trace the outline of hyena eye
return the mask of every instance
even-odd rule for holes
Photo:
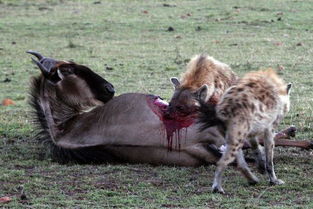
[[[176,108],[177,110],[181,111],[185,108],[181,105],[177,105]]]

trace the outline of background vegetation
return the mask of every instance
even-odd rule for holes
[[[115,85],[118,94],[129,92],[153,93],[169,99],[173,91],[169,80],[170,76],[179,76],[184,70],[186,64],[194,54],[206,53],[228,64],[240,75],[251,70],[270,67],[277,69],[284,79],[293,83],[292,100],[292,109],[283,123],[282,127],[294,124],[298,127],[297,139],[309,139],[312,135],[312,108],[313,30],[312,26],[313,14],[313,2],[297,0],[247,1],[242,0],[208,1],[204,0],[148,1],[130,1],[116,0],[112,1],[14,0],[0,0],[0,99],[9,98],[15,101],[16,105],[0,107],[0,197],[7,196],[12,198],[11,202],[4,204],[0,203],[0,207],[17,208],[75,208],[132,207],[155,208],[165,207],[234,208],[313,208],[313,173],[312,152],[291,148],[277,148],[275,158],[277,174],[287,184],[273,187],[268,186],[267,177],[262,177],[262,184],[253,187],[249,186],[236,170],[229,168],[224,181],[227,195],[211,194],[210,189],[215,166],[192,168],[140,165],[61,165],[51,161],[44,147],[33,139],[34,131],[27,103],[29,78],[40,73],[30,62],[30,56],[24,52],[30,49],[39,51],[45,55],[59,59],[72,60],[90,67]]]

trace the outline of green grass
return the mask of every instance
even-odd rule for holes
[[[90,67],[115,85],[118,94],[129,92],[140,92],[157,94],[169,100],[173,90],[168,78],[180,75],[184,70],[186,63],[193,55],[205,52],[223,62],[227,63],[240,75],[248,71],[262,68],[284,66],[280,73],[284,79],[294,84],[291,97],[292,103],[291,111],[285,119],[281,127],[293,124],[298,128],[297,139],[311,139],[312,129],[313,39],[312,32],[313,2],[296,0],[250,1],[204,1],[122,1],[99,1],[27,0],[0,0],[0,99],[11,98],[16,102],[16,106],[0,106],[0,196],[11,196],[13,201],[0,207],[17,208],[99,208],[110,207],[127,208],[131,207],[152,208],[168,207],[231,208],[313,208],[313,173],[312,152],[289,148],[277,148],[275,156],[277,175],[287,183],[281,186],[269,187],[265,177],[261,177],[263,183],[253,187],[249,186],[236,170],[229,168],[225,175],[225,190],[229,193],[224,196],[210,193],[210,188],[215,166],[188,168],[141,165],[61,165],[51,161],[45,153],[44,147],[35,141],[27,97],[30,77],[39,73],[30,61],[30,56],[24,53],[30,49],[39,51],[46,55],[59,59],[72,60]],[[20,200],[20,188],[23,187],[28,200]],[[173,27],[174,31],[167,31],[168,27]],[[11,82],[3,82],[7,77]]]

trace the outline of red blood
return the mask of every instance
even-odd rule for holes
[[[147,96],[147,102],[152,111],[158,116],[163,123],[166,133],[167,140],[168,144],[168,149],[172,151],[173,145],[173,137],[175,132],[176,134],[176,144],[175,142],[176,148],[180,149],[181,131],[184,127],[185,128],[187,133],[187,128],[194,123],[196,116],[197,115],[193,114],[185,116],[174,115],[170,115],[167,113],[168,105],[165,101],[156,96]]]

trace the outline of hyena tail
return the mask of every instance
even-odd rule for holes
[[[221,120],[217,115],[216,108],[216,104],[206,103],[200,101],[199,115],[199,119],[198,123],[200,123],[201,124],[200,129],[202,131],[206,129],[214,126],[218,126],[218,127],[222,133],[224,133],[226,128],[224,121]]]

